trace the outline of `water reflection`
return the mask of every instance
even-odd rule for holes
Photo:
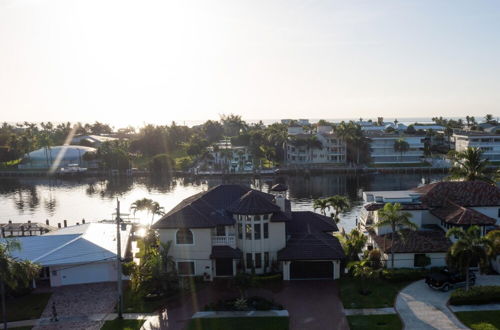
[[[410,189],[424,182],[441,179],[443,175],[395,174],[357,175],[330,174],[307,176],[296,175],[292,176],[286,175],[258,178],[245,177],[231,178],[210,178],[188,177],[179,178],[159,177],[101,179],[97,178],[86,178],[75,180],[65,180],[49,178],[0,179],[0,222],[15,221],[44,221],[48,218],[54,225],[66,218],[69,224],[74,224],[84,218],[88,221],[111,219],[117,197],[122,201],[123,212],[128,212],[130,204],[141,198],[150,198],[158,202],[168,211],[184,198],[222,183],[233,183],[246,185],[267,192],[274,183],[283,183],[289,186],[289,195],[293,209],[312,210],[313,199],[339,194],[348,195],[354,202],[355,207],[341,216],[341,224],[348,229],[354,226],[355,218],[359,208],[362,191],[369,190],[395,190]],[[151,221],[150,215],[143,214],[143,222],[147,223]]]

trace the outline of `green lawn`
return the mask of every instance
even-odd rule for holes
[[[124,313],[151,313],[156,311],[165,305],[167,299],[150,300],[146,300],[141,297],[133,292],[127,285],[124,289]]]
[[[388,314],[386,315],[355,315],[347,316],[348,323],[351,330],[379,329],[390,330],[398,330],[402,329],[402,323],[397,314]]]
[[[455,314],[461,322],[470,328],[474,330],[491,330],[500,329],[500,311],[497,310],[493,311],[486,311],[464,312],[459,312],[455,313]]]
[[[256,329],[263,330],[287,330],[289,327],[289,321],[288,317],[244,317],[240,318],[234,317],[236,318],[212,318],[192,319],[188,325],[187,330],[252,330]]]
[[[399,282],[391,282],[384,280],[371,280],[367,288],[372,292],[367,295],[363,295],[360,293],[360,289],[362,281],[349,277],[345,277],[340,280],[340,296],[345,309],[358,308],[375,308],[392,307],[398,292],[404,287],[411,283],[411,281]]]
[[[8,321],[15,321],[32,319],[36,319],[40,317],[52,293],[41,293],[39,294],[31,294],[24,296],[11,299],[8,299],[6,303],[7,307],[7,317]]]
[[[117,319],[110,321],[106,321],[101,329],[102,330],[139,330],[145,321],[146,320],[130,320]]]

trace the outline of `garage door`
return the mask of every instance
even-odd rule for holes
[[[330,261],[292,261],[290,265],[290,279],[333,279],[333,263]]]
[[[81,284],[86,283],[92,283],[103,282],[115,280],[117,279],[111,279],[112,267],[109,263],[98,263],[96,264],[90,264],[79,266],[73,267],[69,267],[65,269],[60,270],[61,280],[61,285]]]

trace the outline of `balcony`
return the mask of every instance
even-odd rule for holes
[[[236,246],[235,241],[235,237],[234,235],[230,235],[228,236],[212,236],[212,245],[215,246],[222,246],[224,245],[234,247]]]

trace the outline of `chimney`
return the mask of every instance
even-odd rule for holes
[[[286,199],[284,194],[277,194],[275,197],[275,202],[277,206],[279,206],[282,212],[286,212]]]
[[[12,224],[12,220],[9,220],[8,223],[11,224]]]
[[[49,220],[47,218],[46,220],[46,224],[48,227],[49,223]]]
[[[62,221],[64,222],[64,227],[67,227],[67,220]]]
[[[61,228],[61,223],[58,223],[58,228]]]
[[[76,225],[79,226],[79,223],[77,221]]]
[[[31,220],[28,220],[28,224],[31,224]]]
[[[21,236],[24,236],[24,230],[25,232],[24,227],[22,224],[20,228],[21,230]]]
[[[85,219],[82,219],[82,224],[85,224]]]

